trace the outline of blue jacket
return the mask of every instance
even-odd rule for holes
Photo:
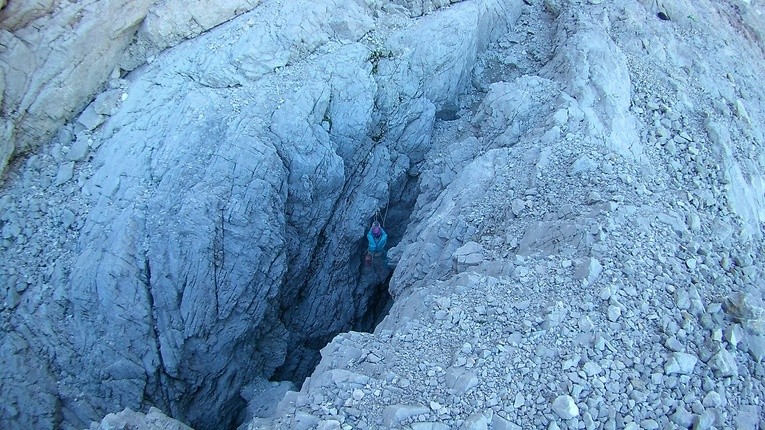
[[[368,251],[371,253],[378,253],[383,251],[387,243],[387,234],[381,226],[381,235],[379,238],[375,238],[373,234],[371,228],[368,232],[367,237],[369,243],[368,246]]]

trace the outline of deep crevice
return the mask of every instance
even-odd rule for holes
[[[275,382],[290,381],[297,387],[301,387],[305,379],[311,375],[321,359],[320,350],[332,341],[339,334],[351,331],[372,333],[380,322],[386,317],[393,304],[393,299],[389,292],[389,283],[392,277],[394,268],[387,266],[387,257],[374,257],[370,263],[365,261],[367,242],[365,235],[353,246],[357,260],[347,262],[346,270],[350,270],[356,273],[357,285],[368,287],[357,289],[353,297],[348,297],[348,306],[356,307],[353,318],[345,324],[341,329],[323,336],[304,336],[298,345],[291,345],[291,350],[302,356],[300,363],[288,360],[280,367],[268,379]],[[396,246],[403,236],[416,198],[416,190],[408,188],[417,186],[417,180],[410,181],[403,187],[398,201],[388,207],[382,207],[377,218],[380,222],[386,221],[384,227],[389,236],[387,250]],[[316,271],[320,262],[315,260],[308,272]],[[368,226],[376,218],[372,215],[367,221]],[[298,300],[307,298],[299,295]]]

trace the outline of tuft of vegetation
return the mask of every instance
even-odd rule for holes
[[[375,48],[370,54],[368,60],[372,65],[372,73],[377,75],[379,63],[381,59],[388,58],[393,58],[394,56],[393,52],[387,49],[381,48]]]

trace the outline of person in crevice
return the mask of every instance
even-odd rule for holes
[[[387,251],[385,248],[387,243],[387,234],[378,221],[374,221],[367,234],[368,248],[366,259],[366,264],[371,264],[373,258],[382,257],[383,265],[388,266]]]

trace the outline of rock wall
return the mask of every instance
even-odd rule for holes
[[[251,392],[271,377],[301,381],[319,360],[319,351],[336,333],[350,329],[366,317],[374,289],[387,278],[387,267],[363,267],[364,233],[376,209],[390,208],[387,226],[404,227],[417,193],[415,183],[437,112],[451,109],[470,84],[470,72],[478,54],[509,27],[519,13],[519,4],[492,0],[459,3],[416,20],[399,7],[386,11],[358,1],[342,0],[331,2],[266,2],[240,17],[160,55],[97,97],[75,124],[66,128],[47,153],[26,160],[24,176],[10,184],[42,190],[31,201],[56,232],[17,230],[31,199],[14,197],[5,201],[4,248],[19,257],[26,241],[43,244],[34,254],[56,263],[49,276],[38,273],[39,261],[33,256],[8,278],[5,320],[10,336],[3,348],[3,397],[10,400],[2,413],[3,424],[13,429],[31,422],[38,428],[82,427],[114,410],[155,406],[200,429],[234,425],[244,418],[246,403],[240,391]],[[392,241],[404,233],[391,228]],[[43,200],[61,205],[41,206]]]
[[[0,175],[5,171],[7,163],[15,154],[35,151],[50,139],[65,122],[71,120],[86,107],[96,94],[102,91],[111,77],[119,77],[120,69],[131,70],[144,63],[147,58],[190,37],[197,35],[257,6],[258,0],[231,0],[210,5],[204,2],[193,2],[141,0],[137,1],[92,1],[78,2],[63,0],[21,0],[9,3],[0,10],[0,22],[3,28],[0,35],[0,104]]]
[[[762,43],[739,18],[757,12],[740,3],[680,2],[659,10],[654,2],[551,2],[524,7],[518,24],[478,59],[472,77],[476,91],[462,96],[455,113],[435,122],[418,179],[420,191],[403,238],[389,254],[398,262],[389,286],[397,302],[374,333],[341,333],[322,352],[322,361],[300,390],[286,393],[274,417],[253,420],[247,428],[411,428],[415,429],[620,428],[760,428],[763,424],[763,341],[762,234],[760,183],[763,172],[761,127],[745,120],[744,111],[763,109],[762,90],[752,87],[763,64]]]
[[[762,67],[761,4],[679,2],[662,9],[653,2],[400,1],[390,3],[355,0],[320,1],[222,3],[223,16],[258,7],[186,43],[158,52],[212,22],[200,5],[146,4],[148,18],[124,31],[137,32],[132,47],[115,49],[109,59],[130,69],[148,55],[149,63],[110,83],[78,118],[58,131],[56,139],[9,170],[0,201],[1,258],[3,295],[0,355],[0,425],[4,428],[83,428],[116,410],[157,408],[197,429],[232,427],[256,415],[252,428],[385,428],[541,428],[706,426],[756,428],[763,387],[761,262],[763,213],[762,92],[756,84]],[[397,304],[375,333],[336,334],[359,326],[390,271],[379,263],[364,267],[365,231],[377,210],[386,213],[395,267],[389,286]],[[79,4],[50,2],[13,15],[20,22],[41,22]],[[158,414],[139,415],[126,411],[101,422],[150,426]],[[311,375],[299,392],[290,384]]]

